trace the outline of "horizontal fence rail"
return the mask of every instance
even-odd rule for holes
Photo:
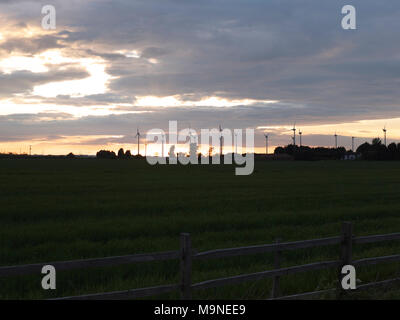
[[[0,276],[25,275],[29,274],[40,273],[43,266],[46,265],[52,265],[58,270],[69,270],[82,268],[101,267],[112,266],[135,263],[154,261],[172,260],[180,258],[179,251],[168,251],[170,252],[165,252],[146,254],[140,254],[120,256],[100,258],[88,259],[65,261],[23,265],[17,266],[8,266],[0,267]]]
[[[353,240],[355,244],[375,243],[377,242],[395,240],[400,240],[400,233],[391,233],[393,234],[377,235],[369,236],[355,237]]]
[[[190,234],[182,233],[180,237],[180,250],[145,254],[140,254],[88,259],[0,267],[0,276],[10,276],[40,273],[44,265],[52,265],[57,270],[70,270],[82,268],[103,267],[154,261],[180,260],[180,283],[143,288],[57,298],[51,300],[97,300],[130,299],[157,295],[179,291],[182,299],[191,299],[193,290],[212,288],[268,278],[273,278],[273,288],[271,294],[271,299],[303,299],[315,297],[329,293],[335,293],[339,299],[344,293],[341,287],[286,296],[279,296],[279,281],[280,277],[292,274],[339,267],[348,264],[356,266],[363,266],[400,261],[400,255],[395,255],[367,258],[352,261],[352,245],[357,244],[364,244],[385,241],[400,240],[400,233],[354,237],[352,233],[352,223],[343,223],[341,236],[318,239],[289,242],[283,242],[279,240],[271,244],[212,250],[199,253],[192,248]],[[212,259],[266,253],[274,253],[274,269],[253,273],[208,280],[197,283],[192,283],[192,263],[196,260]],[[280,263],[281,254],[285,251],[327,246],[340,245],[341,249],[339,259],[332,261],[325,261],[281,268]],[[400,283],[400,278],[396,278],[367,284],[359,285],[356,290],[363,290],[379,286],[387,286]],[[339,274],[339,284],[342,276]]]
[[[177,290],[181,287],[177,284],[173,284],[171,285],[167,285],[152,287],[137,289],[133,289],[120,291],[103,293],[75,296],[52,299],[50,300],[118,300],[136,298],[151,296],[172,292]]]
[[[393,262],[397,262],[400,261],[400,255],[392,255],[390,256],[384,256],[380,257],[368,258],[357,260],[351,263],[354,265],[359,266],[373,265],[381,263]]]
[[[333,237],[327,238],[301,241],[282,243],[270,244],[254,246],[243,247],[223,249],[212,250],[204,252],[199,253],[193,257],[196,259],[202,259],[217,258],[248,255],[280,251],[300,249],[332,245],[338,244],[342,241],[340,237]]]
[[[303,265],[284,268],[273,270],[264,271],[256,273],[242,275],[205,281],[191,286],[195,289],[201,289],[212,288],[229,284],[236,284],[241,283],[247,281],[260,280],[264,278],[268,278],[278,276],[282,276],[301,272],[317,270],[335,267],[340,265],[340,261],[329,261],[323,262],[314,263]]]

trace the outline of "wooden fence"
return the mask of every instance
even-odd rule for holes
[[[335,293],[339,299],[344,292],[340,287],[319,291],[303,293],[284,297],[280,296],[279,283],[280,277],[301,272],[320,270],[330,268],[337,268],[339,284],[342,276],[340,272],[343,265],[363,266],[379,264],[385,262],[395,262],[400,261],[400,255],[394,255],[368,258],[352,261],[352,248],[354,244],[362,244],[393,240],[400,240],[400,233],[357,237],[353,236],[352,223],[344,222],[342,226],[341,236],[293,242],[282,242],[278,240],[272,244],[213,250],[198,253],[192,248],[190,234],[184,232],[180,236],[180,250],[158,253],[142,254],[79,260],[12,266],[0,267],[0,276],[22,275],[40,273],[43,265],[53,265],[57,271],[83,268],[111,266],[144,262],[180,259],[180,283],[129,290],[57,298],[57,300],[74,300],[129,299],[157,295],[180,290],[181,299],[192,299],[192,291],[197,290],[235,284],[269,278],[273,279],[271,299],[303,299],[315,297],[327,293]],[[274,253],[274,269],[260,272],[209,280],[197,283],[192,283],[192,260],[198,260],[268,253]],[[326,246],[340,245],[341,249],[338,260],[317,262],[313,263],[282,268],[280,266],[282,253],[286,251]],[[400,283],[400,277],[388,280],[366,284],[357,287],[356,291],[381,286],[386,286]]]

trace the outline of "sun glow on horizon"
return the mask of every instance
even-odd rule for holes
[[[382,137],[382,130],[385,126],[391,139],[400,139],[400,118],[392,118],[390,119],[374,119],[362,120],[351,122],[343,122],[328,124],[306,125],[296,124],[297,132],[301,130],[304,135],[332,135],[336,133],[339,136],[343,136],[363,138],[378,137]],[[260,126],[256,128],[268,132],[272,132],[279,135],[293,135],[293,130],[292,132],[293,125],[289,125],[285,126]]]

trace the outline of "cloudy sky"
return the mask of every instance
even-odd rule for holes
[[[387,125],[389,142],[400,140],[400,41],[400,2],[396,0],[307,1],[303,0],[52,0],[44,1],[0,0],[0,151],[27,152],[31,144],[34,153],[64,154],[71,151],[78,154],[92,154],[101,148],[116,150],[120,147],[134,150],[136,127],[143,132],[153,128],[168,129],[168,120],[177,120],[180,128],[216,128],[220,124],[225,128],[256,128],[256,146],[263,150],[263,131],[270,133],[270,147],[290,143],[293,123],[303,131],[303,144],[331,146],[334,142],[333,133],[339,134],[339,144],[349,148],[354,135],[358,144],[375,137],[382,137],[382,127]],[[343,30],[341,8],[347,4],[355,6],[357,13],[357,30]],[[57,25],[55,30],[43,30],[41,8],[48,3],[56,7]]]

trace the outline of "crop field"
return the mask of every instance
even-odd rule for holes
[[[395,162],[354,162],[348,161],[306,162],[255,162],[255,172],[249,176],[234,176],[234,167],[229,165],[179,166],[150,166],[143,160],[116,160],[73,159],[69,160],[0,160],[0,266],[13,265],[174,250],[179,248],[179,234],[184,231],[191,234],[193,247],[202,250],[271,243],[280,238],[284,241],[309,239],[339,235],[342,221],[354,222],[354,232],[356,236],[400,232],[400,165]],[[57,272],[57,290],[43,291],[40,285],[42,275],[0,278],[0,299],[39,299],[138,288],[178,282],[179,276],[179,261],[168,261],[111,267]],[[228,276],[273,269],[273,254],[261,254],[248,256],[193,262],[193,282]],[[265,299],[270,297],[271,280],[263,280],[218,288],[195,291],[193,297],[197,299]],[[336,269],[281,277],[282,294],[291,294],[336,287]],[[282,266],[286,266],[339,258],[339,247],[333,246],[284,253]],[[400,264],[391,263],[385,265],[366,267],[359,270],[357,276],[361,283],[395,277],[400,269]],[[400,242],[384,242],[354,247],[354,258],[368,257],[400,253]],[[398,298],[398,293],[391,291],[375,297]],[[179,298],[178,293],[154,298]]]

